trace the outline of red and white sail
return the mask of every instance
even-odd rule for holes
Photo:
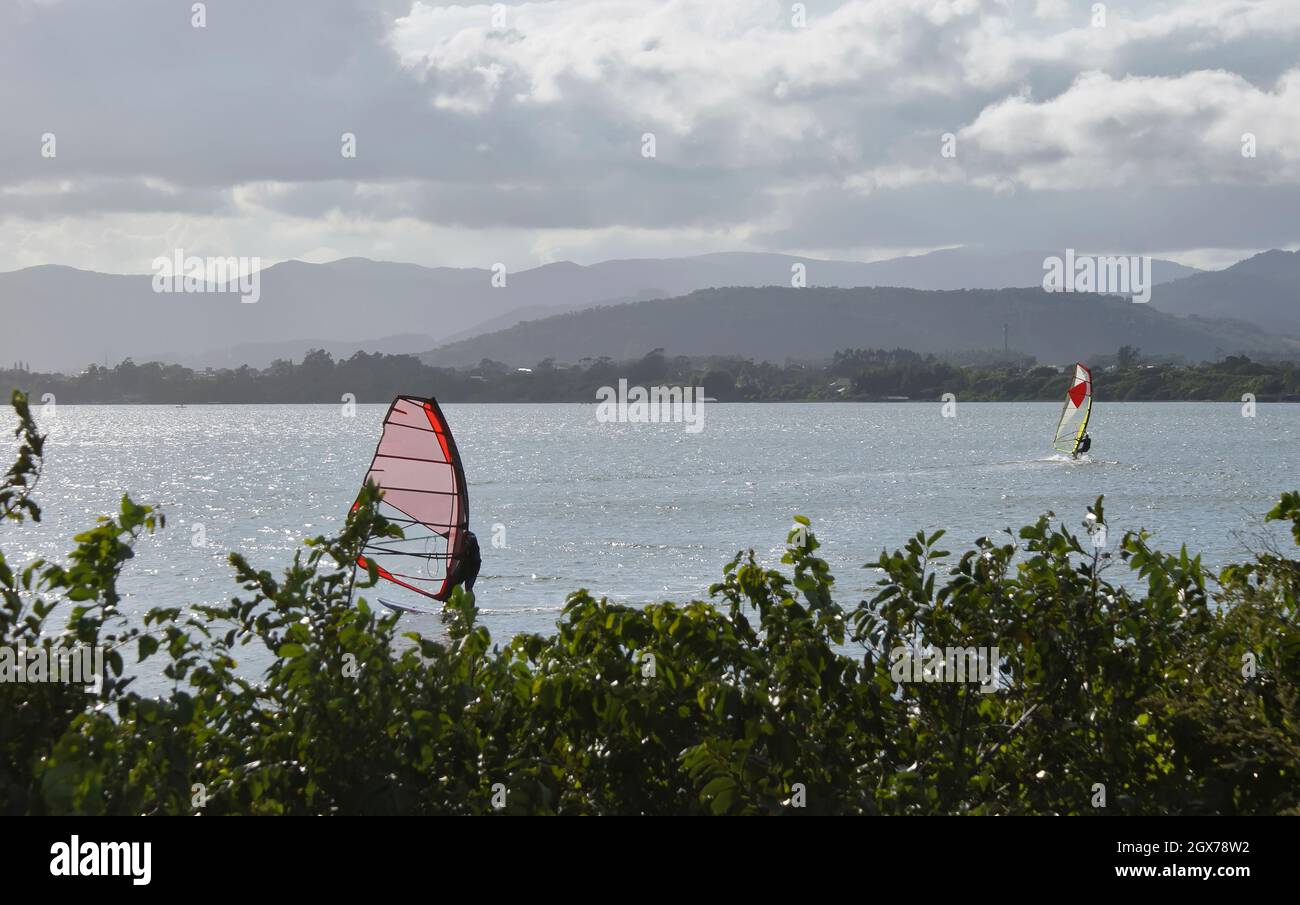
[[[380,578],[429,598],[443,600],[450,595],[468,524],[468,497],[463,469],[452,434],[436,400],[401,395],[392,403],[383,421],[383,431],[366,478],[374,482],[384,493],[377,512],[403,529],[405,538],[372,538],[363,548],[357,564],[364,569],[374,563]]]
[[[1053,445],[1058,451],[1068,455],[1074,454],[1087,427],[1092,405],[1093,385],[1091,371],[1081,363],[1076,363],[1073,370],[1073,377],[1067,393],[1060,420],[1055,431]]]

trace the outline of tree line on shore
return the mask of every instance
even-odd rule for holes
[[[525,369],[487,360],[472,368],[455,369],[430,366],[415,356],[360,352],[339,361],[320,349],[308,353],[300,363],[280,359],[266,368],[196,369],[157,362],[137,363],[128,359],[112,367],[93,365],[76,375],[33,372],[19,365],[0,371],[0,387],[21,390],[37,400],[51,393],[57,401],[74,404],[337,403],[347,397],[359,403],[386,403],[400,393],[425,392],[445,402],[593,402],[598,389],[626,379],[630,385],[700,386],[708,397],[727,402],[766,401],[823,401],[938,400],[947,392],[964,401],[1056,401],[1063,397],[1069,364],[1043,365],[1026,356],[970,355],[945,358],[902,350],[843,350],[825,362],[758,362],[746,359],[674,357],[657,348],[636,360],[617,362],[602,356],[567,365],[547,359]],[[1098,401],[1240,401],[1247,392],[1260,401],[1300,401],[1300,362],[1258,362],[1241,355],[1193,365],[1142,361],[1138,350],[1126,346],[1117,353],[1092,361]]]

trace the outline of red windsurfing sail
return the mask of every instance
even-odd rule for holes
[[[383,579],[432,599],[445,600],[450,594],[468,526],[468,497],[463,469],[452,434],[436,400],[400,395],[391,405],[383,421],[383,431],[367,475],[384,493],[377,512],[403,529],[405,538],[373,538],[364,545],[356,565],[364,569],[373,563]]]

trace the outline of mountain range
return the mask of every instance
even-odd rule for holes
[[[656,348],[684,356],[736,356],[779,362],[789,359],[819,360],[846,348],[904,348],[925,354],[1003,348],[1004,339],[1012,350],[1031,353],[1046,363],[1088,360],[1130,344],[1148,355],[1171,355],[1197,361],[1242,352],[1300,356],[1300,341],[1278,336],[1243,321],[1177,316],[1112,295],[1048,293],[1039,288],[988,290],[919,290],[899,288],[730,288],[700,290],[681,298],[602,307],[546,318],[445,345],[420,357],[428,364],[469,367],[487,359],[526,367],[548,357],[564,363],[605,356],[617,361],[637,358]]]
[[[831,304],[846,319],[843,332],[824,324],[825,349],[786,334],[763,338],[734,354],[782,358],[795,350],[778,348],[786,339],[806,354],[825,354],[848,345],[903,345],[940,351],[1001,348],[1004,321],[1012,348],[1047,357],[1062,347],[1057,331],[1079,331],[1079,325],[1018,322],[1018,318],[1044,318],[1060,307],[1017,293],[1014,301],[978,302],[976,316],[934,321],[932,311],[950,311],[960,291],[1040,286],[1046,252],[958,248],[869,263],[821,260],[780,254],[726,253],[679,258],[616,260],[585,266],[565,261],[507,274],[505,287],[493,286],[493,271],[481,268],[441,268],[349,258],[323,264],[288,261],[261,270],[260,301],[244,305],[234,293],[162,294],[153,292],[151,275],[105,275],[51,264],[0,274],[0,364],[22,359],[34,369],[76,371],[93,362],[162,360],[197,367],[265,366],[275,359],[299,359],[309,348],[323,348],[342,358],[357,350],[424,354],[447,362],[474,363],[491,348],[510,352],[503,359],[526,366],[546,357],[584,356],[664,346],[674,353],[734,346],[724,335],[650,343],[604,333],[609,307],[632,306],[640,318],[663,300],[716,298],[698,290],[727,290],[726,299],[773,297],[755,288],[772,286],[776,294],[818,291],[801,300],[853,298],[873,306],[858,317]],[[1200,271],[1166,260],[1154,260],[1152,314],[1121,317],[1109,305],[1093,310],[1089,318],[1106,317],[1107,324],[1087,326],[1088,335],[1108,344],[1140,319],[1152,353],[1162,349],[1193,358],[1229,351],[1287,352],[1292,344],[1278,336],[1300,336],[1296,286],[1300,284],[1300,254],[1274,250],[1221,271]],[[1171,316],[1191,314],[1206,318],[1234,317],[1244,323],[1216,327]],[[820,294],[867,287],[911,289],[910,293]],[[758,301],[754,311],[788,333],[792,327]],[[803,265],[808,289],[788,289],[796,266]],[[903,297],[918,303],[912,311],[897,306]],[[1119,344],[1144,345],[1131,335]]]
[[[1151,303],[1160,309],[1181,315],[1229,316],[1250,322],[1267,330],[1291,336],[1300,336],[1300,252],[1271,250],[1241,261],[1221,271],[1205,271],[1186,277],[1156,291]]]

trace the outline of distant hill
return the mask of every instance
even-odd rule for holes
[[[442,366],[471,366],[485,358],[525,367],[549,357],[571,363],[603,355],[619,360],[633,358],[660,346],[673,355],[735,355],[780,362],[788,358],[820,359],[845,348],[905,348],[926,354],[1002,347],[1004,322],[1010,348],[1035,355],[1043,362],[1063,362],[1112,353],[1124,344],[1139,347],[1145,355],[1177,355],[1196,362],[1235,353],[1300,354],[1300,341],[1281,338],[1240,321],[1182,318],[1113,296],[1047,293],[1039,289],[925,291],[899,288],[797,289],[769,287],[702,290],[681,298],[595,308],[524,323],[496,332],[449,344],[421,356],[425,362]]]
[[[1044,274],[1043,261],[1047,256],[1064,256],[1064,250],[1014,251],[974,247],[964,247],[936,251],[921,255],[896,258],[863,265],[871,270],[867,281],[839,282],[823,281],[815,285],[854,286],[892,286],[920,289],[992,289],[1041,286]],[[1152,259],[1152,282],[1159,285],[1201,273],[1198,269],[1161,259]],[[1080,254],[1105,254],[1107,250],[1087,251],[1080,249]]]
[[[1242,261],[1222,271],[1203,272],[1161,286],[1149,303],[1162,310],[1178,314],[1192,314],[1213,317],[1232,317],[1249,321],[1266,329],[1293,336],[1300,336],[1300,252],[1271,250]]]
[[[562,262],[508,274],[505,288],[493,288],[490,270],[427,267],[350,258],[322,265],[289,261],[262,270],[261,301],[246,305],[230,294],[160,295],[152,292],[150,275],[111,275],[47,265],[0,274],[0,365],[23,359],[38,369],[78,370],[92,362],[160,359],[194,366],[267,365],[275,358],[299,359],[312,346],[335,350],[414,351],[563,311],[632,300],[675,297],[703,288],[730,286],[790,286],[792,265],[804,264],[810,287],[893,285],[923,288],[992,288],[1040,285],[1044,253],[954,249],[873,263],[830,261],[776,254],[729,253],[680,258],[608,261],[588,266]],[[1171,262],[1155,261],[1152,266],[1157,281],[1179,278],[1193,271]]]

